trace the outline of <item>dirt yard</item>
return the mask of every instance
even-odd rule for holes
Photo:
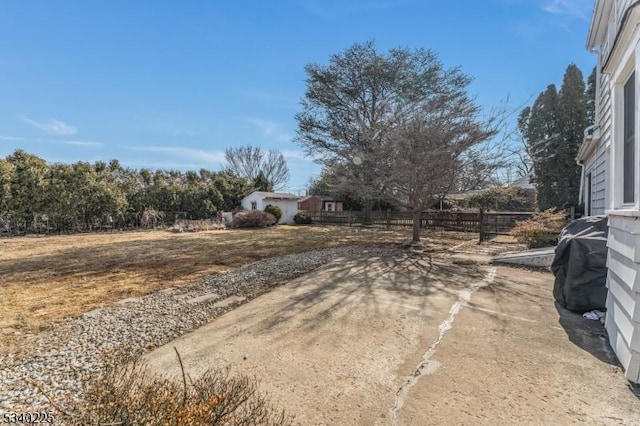
[[[24,339],[24,335],[33,335],[64,319],[104,306],[125,298],[141,296],[162,289],[192,283],[202,277],[265,258],[330,247],[358,244],[373,245],[397,244],[409,238],[409,229],[391,230],[342,227],[307,227],[279,226],[274,228],[258,230],[232,230],[177,234],[164,231],[19,237],[0,239],[0,334],[3,343],[0,354],[13,351]],[[439,251],[477,237],[472,234],[441,233],[425,233],[424,238],[431,250]]]

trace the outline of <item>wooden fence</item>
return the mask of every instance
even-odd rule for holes
[[[315,212],[308,212],[314,223],[342,225],[367,225],[385,227],[412,226],[413,222],[410,214],[406,212],[371,212],[368,219],[364,212],[356,212],[348,211],[336,212],[319,211]],[[463,232],[480,232],[481,226],[481,213],[477,211],[426,211],[421,214],[421,228],[425,229],[458,231]],[[517,222],[529,219],[533,213],[529,212],[483,212],[482,217],[482,227],[484,235],[501,235],[508,234]]]

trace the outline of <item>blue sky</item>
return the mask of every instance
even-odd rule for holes
[[[54,162],[94,161],[117,158],[126,166],[173,169],[222,169],[224,148],[248,143],[284,152],[291,172],[288,191],[303,192],[309,178],[318,175],[321,167],[303,156],[301,148],[292,141],[296,128],[294,117],[305,88],[304,65],[313,62],[326,64],[330,55],[342,51],[354,43],[374,39],[381,52],[397,46],[434,49],[446,66],[459,66],[475,79],[470,90],[487,110],[508,97],[513,110],[529,102],[550,83],[560,84],[565,67],[573,61],[588,75],[596,60],[584,47],[594,0],[394,0],[130,1],[0,0],[0,157],[20,148]]]

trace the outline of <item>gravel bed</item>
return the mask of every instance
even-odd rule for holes
[[[130,353],[143,353],[167,343],[266,291],[272,287],[314,269],[340,257],[392,255],[397,249],[384,248],[343,247],[315,251],[267,259],[207,277],[190,286],[160,291],[144,297],[90,312],[67,321],[25,342],[31,348],[22,355],[11,354],[0,357],[0,416],[3,411],[21,412],[52,409],[48,401],[33,383],[37,383],[55,402],[80,393],[82,376],[99,373],[104,363],[112,360],[125,349]],[[240,296],[247,299],[226,306],[214,306],[217,302],[232,296]],[[201,303],[193,304],[193,298],[206,295],[214,292],[220,297]]]

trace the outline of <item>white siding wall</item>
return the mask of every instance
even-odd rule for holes
[[[241,200],[241,204],[244,209],[250,210],[252,202],[256,202],[256,208],[263,211],[267,205],[271,204],[279,207],[283,210],[283,215],[279,223],[285,223],[290,224],[294,223],[293,219],[298,211],[298,200],[296,199],[291,200],[271,199],[265,198],[265,193],[255,192]]]
[[[247,210],[253,209],[252,208],[252,202],[256,202],[257,206],[255,207],[260,210],[264,210],[265,205],[266,206],[263,202],[263,197],[260,193],[256,192],[255,192],[244,198],[241,202],[242,207]]]
[[[626,377],[633,382],[640,383],[640,217],[633,217],[619,216],[610,211],[609,220],[609,238],[608,245],[609,249],[607,263],[609,269],[607,284],[609,290],[607,300],[607,315],[605,324],[611,344],[625,370]]]
[[[283,223],[290,224],[294,223],[293,217],[297,214],[298,210],[298,200],[272,200],[268,199],[264,201],[265,207],[269,204],[277,206],[282,210],[283,214],[281,219],[279,223]]]
[[[612,134],[612,113],[611,80],[609,75],[601,73],[598,66],[596,87],[597,99],[597,111],[596,115],[600,129],[600,133],[601,139],[596,154],[595,168],[593,176],[594,205],[594,210],[599,214],[604,214],[605,210],[609,209],[610,179],[608,175],[610,160],[610,146]]]
[[[587,197],[590,197],[591,203],[591,215],[605,215],[605,210],[609,209],[609,187],[608,170],[610,150],[611,130],[611,116],[612,112],[610,88],[610,76],[598,72],[596,83],[596,124],[599,125],[600,139],[597,147],[588,159],[584,162],[585,174],[585,186],[586,184],[586,178],[591,172],[591,188],[585,188],[585,195],[584,199],[586,208]]]
[[[612,112],[611,91],[612,93],[611,78],[606,74],[601,73],[598,66],[597,76],[596,97],[596,117],[597,123],[600,127],[601,145],[608,147],[611,139],[611,133],[612,119],[611,121]]]
[[[592,167],[589,172],[592,174],[591,200],[592,215],[603,215],[605,214],[607,198],[607,177],[606,173],[608,160],[608,149],[604,149],[601,144],[596,151]]]
[[[592,173],[594,201],[600,206],[600,200],[604,199],[604,206],[609,218],[607,297],[607,315],[605,324],[611,344],[625,370],[626,377],[633,382],[640,382],[640,205],[636,203],[635,209],[621,204],[622,184],[620,167],[621,163],[620,151],[622,140],[622,99],[620,88],[635,66],[636,78],[640,77],[637,45],[640,38],[637,29],[633,35],[620,38],[618,49],[622,49],[622,53],[617,56],[616,63],[608,64],[612,75],[598,74],[596,115],[601,134],[600,144],[593,159]],[[633,0],[615,0],[615,4],[609,24],[608,36],[601,47],[598,69],[607,57],[619,30],[622,18]],[[639,146],[640,126],[636,124],[636,150]],[[640,98],[640,84],[636,83],[636,97]],[[640,111],[636,111],[636,120],[640,123]]]

